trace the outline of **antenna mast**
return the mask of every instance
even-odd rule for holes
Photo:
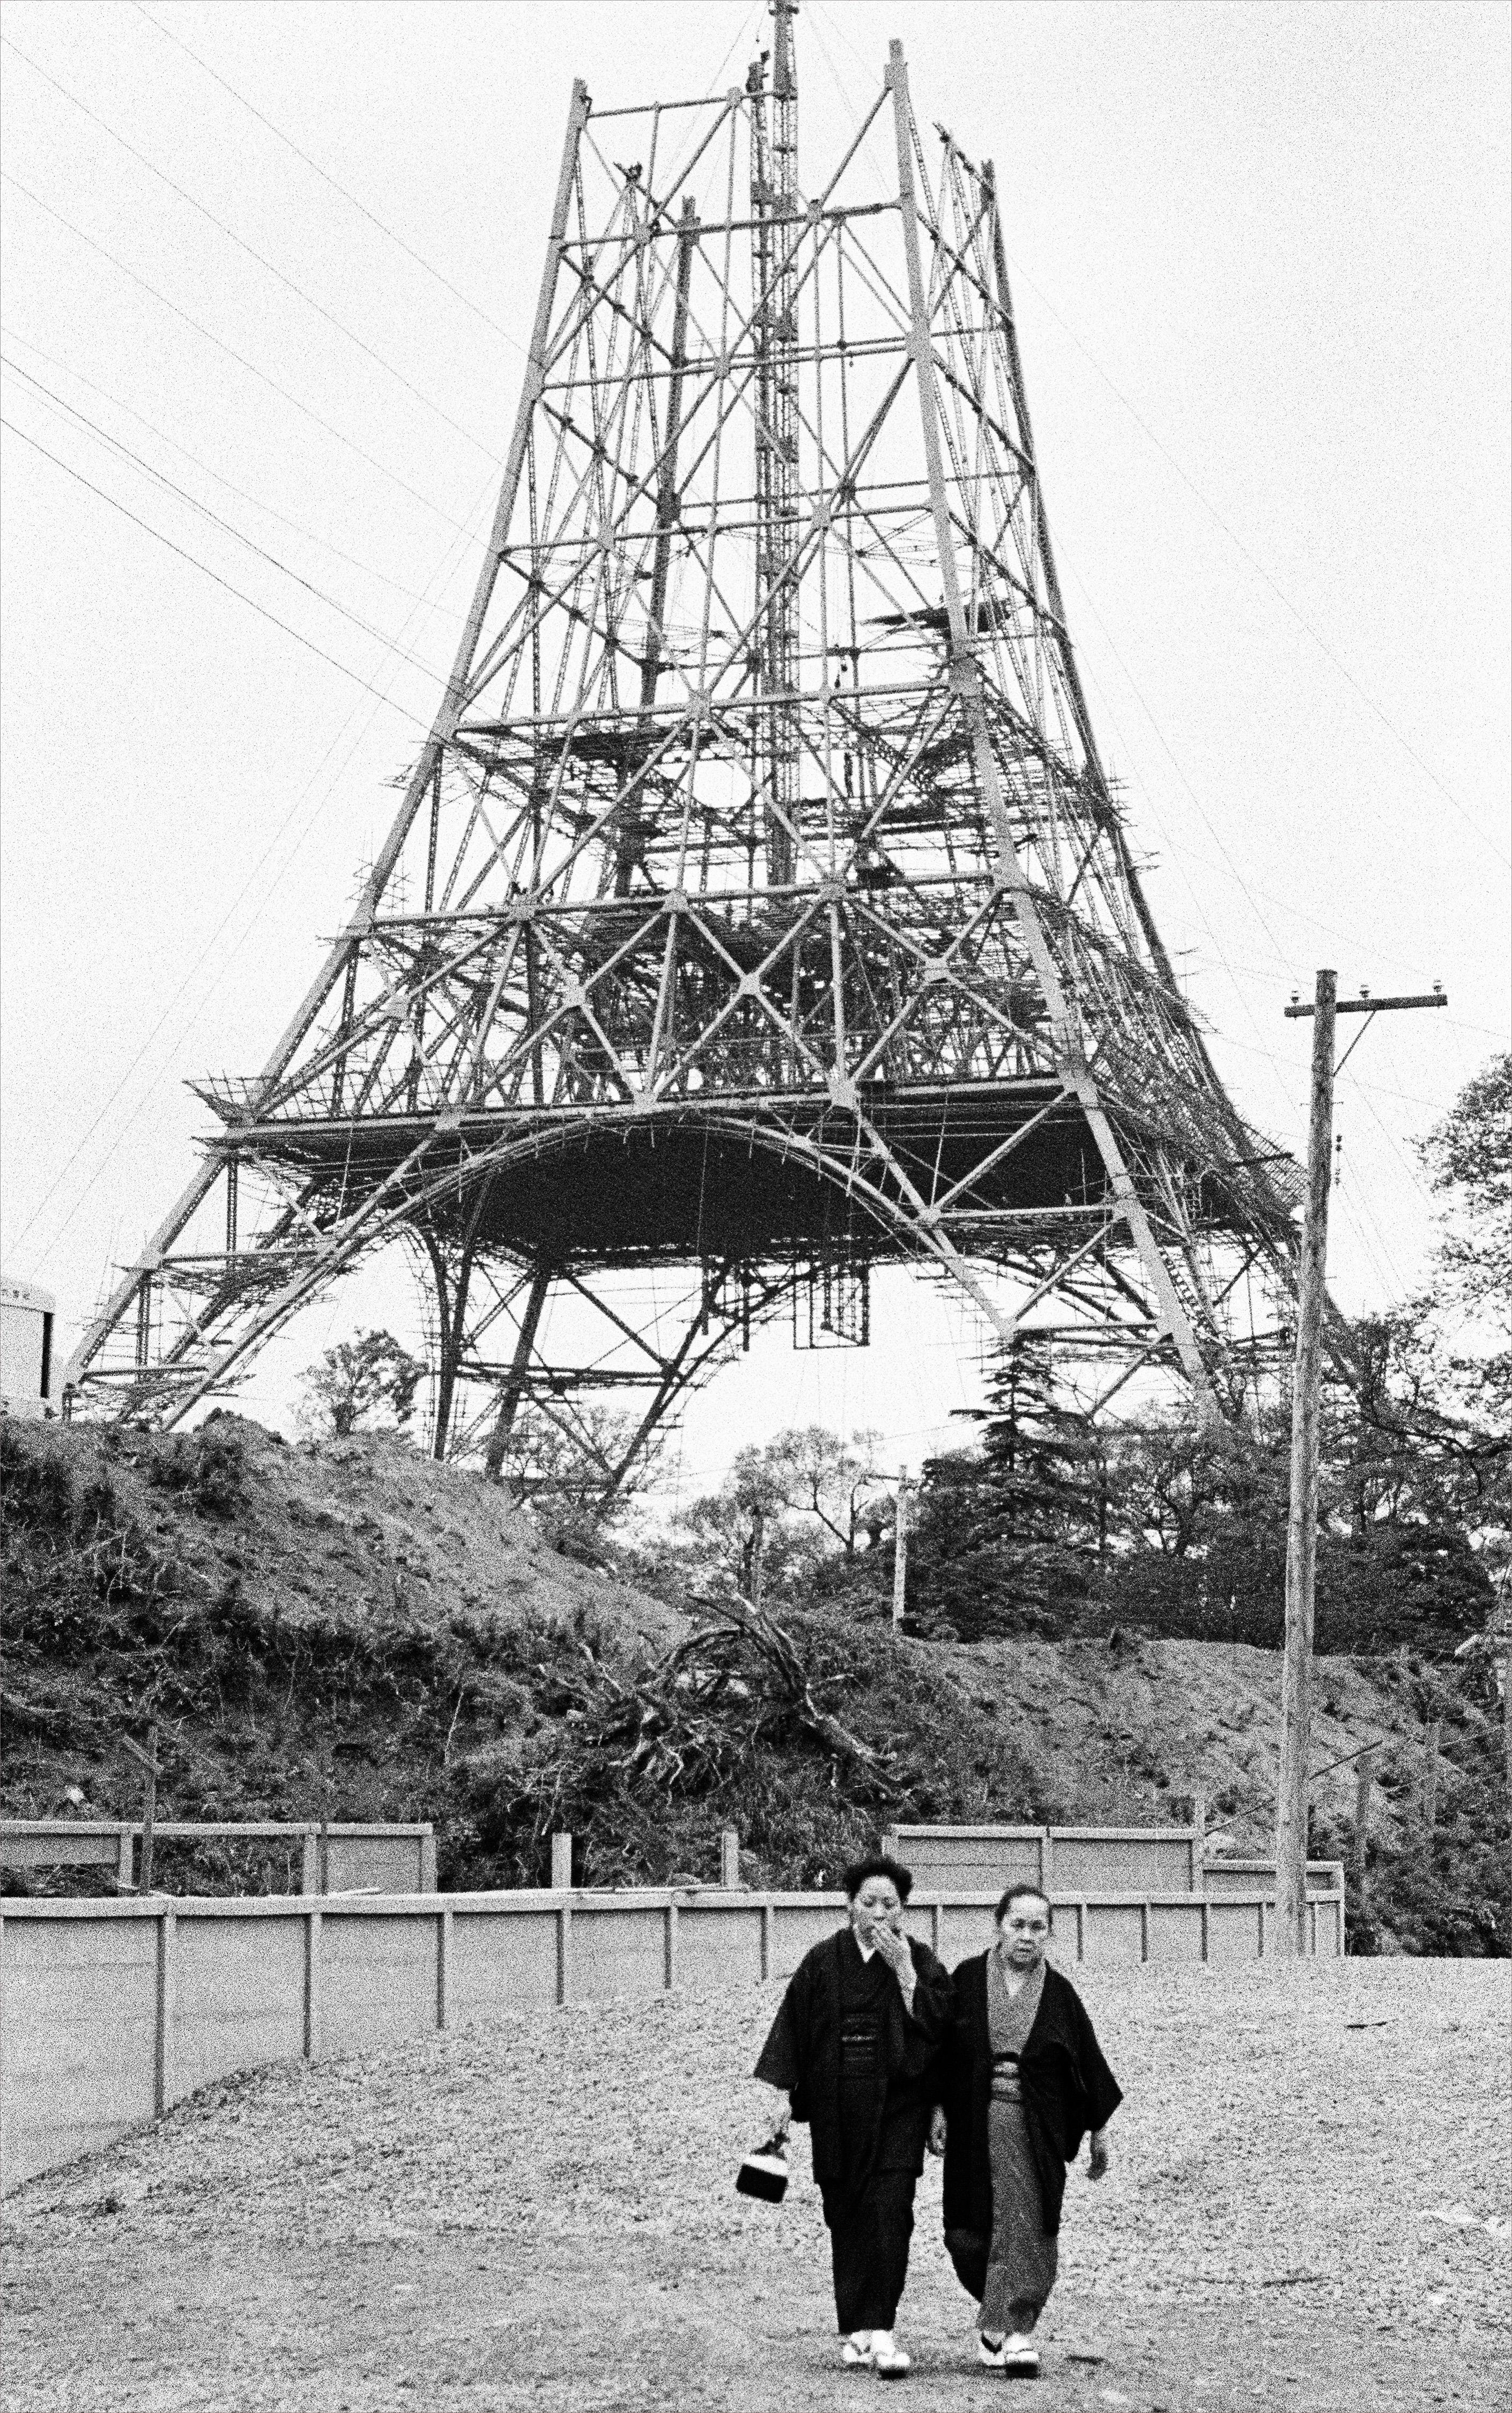
[[[782,888],[793,881],[799,787],[798,736],[793,703],[797,692],[797,350],[795,244],[797,126],[797,85],[793,27],[800,0],[772,0],[775,37],[769,111],[763,59],[753,63],[748,80],[752,123],[751,156],[755,301],[752,330],[757,366],[758,408],[755,437],[758,591],[762,604],[757,675],[770,704],[763,719],[766,762],[756,762],[758,794],[764,784],[768,881]]]

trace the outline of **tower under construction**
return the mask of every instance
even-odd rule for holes
[[[498,1451],[526,1400],[600,1456],[606,1486],[619,1483],[686,1387],[777,1314],[804,1346],[868,1339],[873,1267],[904,1260],[959,1287],[991,1338],[1046,1331],[1085,1407],[1106,1408],[1143,1369],[1171,1369],[1208,1404],[1230,1399],[1291,1292],[1293,1173],[1228,1099],[1155,926],[1127,822],[1101,761],[1067,627],[1028,407],[993,166],[915,119],[899,44],[840,156],[803,170],[793,0],[774,0],[771,48],[725,93],[621,109],[573,88],[526,367],[486,554],[446,688],[360,900],[260,1073],[199,1088],[215,1118],[200,1170],[85,1335],[66,1374],[78,1410],[175,1420],[233,1384],[261,1344],[360,1260],[402,1242],[423,1267],[433,1341],[433,1446]],[[607,1442],[594,1398],[622,1389],[634,1407]]]

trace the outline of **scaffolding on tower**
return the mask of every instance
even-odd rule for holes
[[[450,679],[358,904],[259,1074],[198,1085],[215,1119],[200,1167],[85,1335],[67,1372],[76,1412],[173,1422],[236,1384],[268,1340],[348,1271],[385,1249],[408,1248],[428,1286],[434,1448],[499,1457],[526,1403],[600,1454],[606,1490],[621,1483],[690,1386],[781,1315],[799,1347],[867,1344],[882,1307],[874,1271],[905,1264],[951,1284],[995,1346],[1038,1331],[1092,1414],[1172,1377],[1225,1413],[1283,1342],[1293,1295],[1295,1168],[1234,1107],[1160,938],[1122,807],[1100,757],[1065,618],[1018,350],[996,176],[948,132],[926,142],[898,44],[842,155],[805,181],[798,148],[797,0],[773,0],[773,47],[724,95],[603,110],[574,86],[526,374],[490,539]],[[606,1440],[605,1397],[632,1402]]]

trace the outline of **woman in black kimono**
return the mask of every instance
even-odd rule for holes
[[[991,1948],[961,1963],[954,1973],[955,2018],[942,2072],[945,2118],[944,2218],[946,2245],[963,2286],[979,2302],[981,2362],[1023,2377],[1037,2375],[1040,2361],[1030,2336],[1057,2276],[1059,2231],[1067,2167],[1090,2131],[1089,2176],[1100,2180],[1109,2164],[1106,2124],[1122,2097],[1075,1988],[1044,1960],[1049,1929],[1049,1901],[1032,1886],[1008,1887],[995,1911],[998,1934]]]
[[[867,2365],[886,2378],[905,2376],[911,2361],[893,2337],[896,2315],[906,2279],[914,2192],[939,2097],[937,2056],[952,2017],[952,1980],[934,1954],[902,1932],[902,1913],[912,1887],[911,1873],[886,1856],[855,1863],[844,1873],[848,1927],[810,1949],[792,1977],[754,2073],[785,2096],[778,2132],[785,2133],[790,2118],[809,2124],[814,2172],[831,2237],[835,2296],[843,2362]]]

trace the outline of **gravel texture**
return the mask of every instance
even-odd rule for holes
[[[731,2184],[769,2098],[746,2077],[776,2005],[774,1989],[571,2007],[362,2059],[274,2068],[202,2092],[160,2124],[21,2190],[6,2207],[4,2406],[21,2413],[127,2413],[127,2408],[378,2408],[819,2407],[874,2394],[881,2382],[837,2368],[824,2235],[802,2143],[785,2206],[749,2206]],[[1508,1964],[1401,1961],[1083,1972],[1081,1989],[1128,2098],[1113,2124],[1113,2174],[1068,2188],[1060,2285],[1043,2325],[1045,2408],[1328,2408],[1334,2413],[1453,2405],[1502,2413],[1512,2399],[1512,2290],[1508,2290]],[[986,2404],[1008,2383],[974,2367],[971,2315],[940,2243],[940,2175],[931,2163],[921,2188],[911,2284],[899,2327],[916,2360],[903,2402],[934,2407]]]

